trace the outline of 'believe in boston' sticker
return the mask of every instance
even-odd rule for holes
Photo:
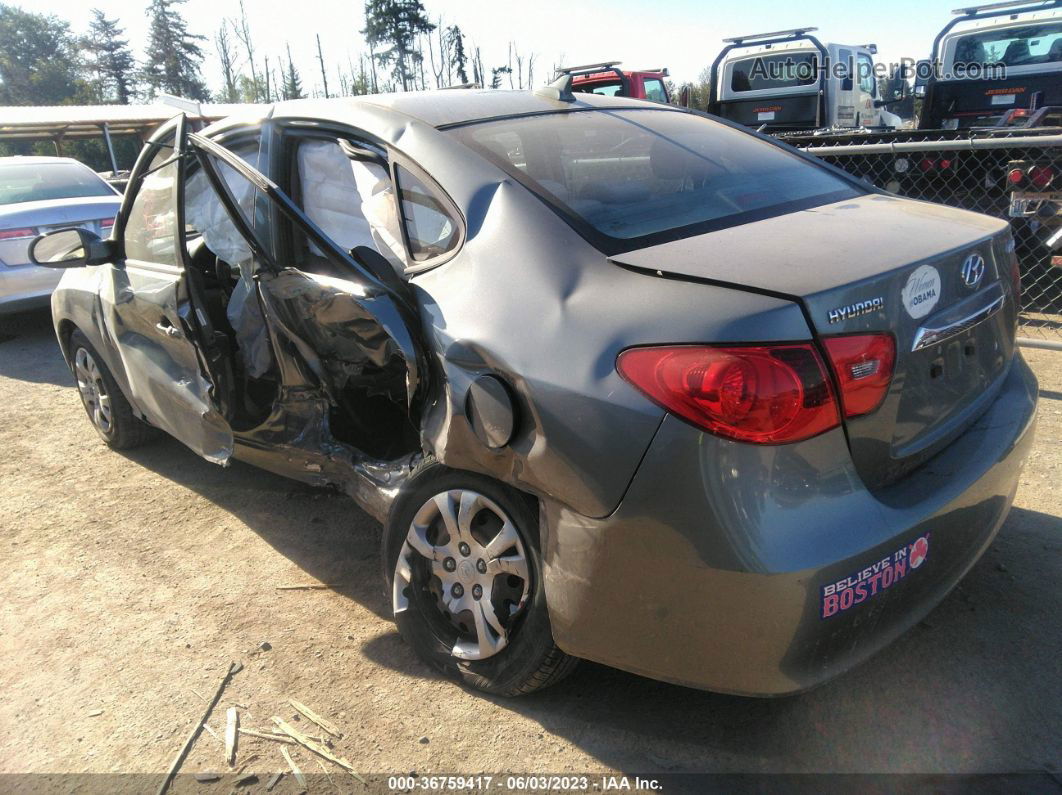
[[[924,563],[928,554],[929,533],[889,555],[840,581],[830,583],[822,587],[821,618],[825,619],[846,611],[880,594],[900,581]]]

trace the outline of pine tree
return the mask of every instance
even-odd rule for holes
[[[287,45],[287,57],[288,59],[287,68],[284,72],[283,76],[282,95],[285,100],[305,98],[304,97],[300,75],[294,66],[290,51],[290,45]]]
[[[88,35],[82,40],[82,48],[95,95],[98,102],[113,102],[124,105],[128,105],[135,88],[135,60],[129,47],[128,40],[124,38],[125,31],[119,25],[117,19],[108,19],[101,9],[93,9]]]
[[[415,45],[418,35],[430,33],[436,26],[430,22],[421,0],[366,0],[365,7],[366,26],[362,33],[370,45],[374,56],[382,65],[391,65],[394,78],[406,92],[415,87],[423,57]]]
[[[450,37],[452,44],[452,62],[457,74],[458,80],[461,84],[469,83],[466,66],[468,59],[465,51],[464,42],[464,37],[460,29],[457,25],[453,25],[450,29]]]
[[[490,88],[495,89],[500,89],[502,86],[502,74],[509,74],[511,83],[512,68],[508,66],[500,66],[502,67],[492,68],[492,78]]]
[[[198,42],[206,40],[204,36],[192,34],[188,31],[187,23],[176,6],[185,4],[186,0],[151,0],[148,9],[150,24],[147,52],[148,58],[143,68],[143,79],[148,88],[148,95],[153,98],[161,91],[204,102],[208,97],[208,92],[200,73],[200,65],[203,60],[203,52]]]

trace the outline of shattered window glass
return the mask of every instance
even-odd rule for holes
[[[127,258],[149,262],[177,266],[176,249],[176,216],[173,198],[173,188],[178,172],[177,160],[174,156],[172,140],[162,146],[151,162],[134,200],[127,219],[124,234],[125,254]]]

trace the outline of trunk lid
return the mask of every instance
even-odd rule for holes
[[[613,262],[661,275],[720,283],[800,301],[816,336],[891,333],[896,341],[896,362],[890,387],[882,405],[875,412],[845,421],[853,459],[869,487],[889,484],[940,450],[972,423],[991,401],[1014,353],[1016,312],[1008,250],[1009,226],[1003,221],[947,207],[878,195],[867,196],[613,256]],[[962,270],[971,257],[974,283],[967,286]]]

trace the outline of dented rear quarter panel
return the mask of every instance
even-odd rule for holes
[[[465,244],[451,260],[411,278],[436,374],[432,396],[422,417],[424,447],[447,466],[489,474],[524,490],[556,500],[587,516],[607,515],[619,502],[665,413],[624,381],[614,369],[617,353],[633,345],[685,342],[729,342],[811,338],[799,306],[788,301],[719,287],[683,284],[627,271],[613,265],[535,196],[445,132],[413,120],[389,131],[390,143],[416,162],[445,189],[462,213],[466,227]],[[508,384],[516,409],[516,431],[510,445],[497,451],[477,439],[466,416],[467,389],[475,377],[487,373],[498,375]]]

